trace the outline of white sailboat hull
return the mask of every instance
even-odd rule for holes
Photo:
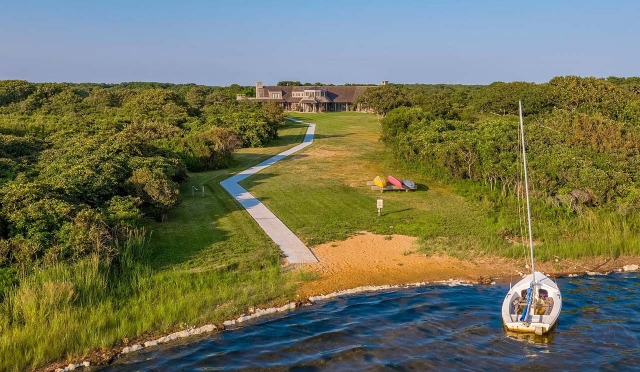
[[[540,272],[536,272],[534,288],[535,295],[526,317],[522,321],[522,313],[527,311],[526,298],[526,292],[530,287],[533,278],[532,274],[528,275],[512,287],[504,299],[502,307],[502,318],[504,326],[510,331],[543,334],[547,333],[556,326],[562,307],[562,299],[560,291],[555,283],[550,279]]]

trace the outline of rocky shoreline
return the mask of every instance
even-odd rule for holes
[[[282,306],[263,309],[249,309],[247,314],[242,314],[236,318],[227,320],[220,325],[208,324],[199,327],[173,332],[161,337],[129,342],[125,347],[121,345],[107,350],[95,350],[80,361],[75,363],[61,362],[53,363],[36,371],[49,371],[61,372],[72,371],[91,366],[103,366],[111,364],[118,358],[130,353],[168,343],[178,340],[225,330],[267,315],[291,311],[303,306],[310,306],[319,301],[323,301],[342,296],[366,292],[372,292],[393,289],[399,289],[432,285],[446,285],[450,286],[469,285],[495,285],[498,278],[480,277],[476,280],[453,279],[434,281],[425,281],[405,284],[370,286],[363,286],[334,292],[327,294],[320,294],[308,297],[307,301],[291,302]],[[630,264],[622,267],[600,272],[596,271],[586,271],[557,274],[553,277],[569,277],[607,275],[614,273],[633,272],[640,270],[640,265]],[[522,277],[527,274],[518,272]]]

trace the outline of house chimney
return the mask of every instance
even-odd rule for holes
[[[384,80],[382,80],[380,85],[383,86],[387,85],[388,83],[388,81]]]
[[[263,97],[263,83],[261,82],[256,82],[256,98],[260,98]]]

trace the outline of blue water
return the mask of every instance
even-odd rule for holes
[[[330,300],[280,315],[261,318],[242,327],[210,335],[203,339],[141,351],[118,361],[103,371],[157,370],[338,371],[380,370],[385,371],[455,370],[522,370],[539,371],[640,370],[640,310],[638,303],[640,296],[640,274],[615,274],[604,276],[557,279],[563,295],[563,309],[557,329],[547,336],[507,334],[501,326],[500,307],[509,285],[479,286],[434,286],[354,295]]]

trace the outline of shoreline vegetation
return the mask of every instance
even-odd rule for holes
[[[450,279],[436,279],[432,281],[410,282],[405,282],[397,284],[366,285],[332,291],[326,294],[322,293],[304,298],[298,298],[296,302],[291,302],[279,307],[266,308],[260,307],[247,309],[247,314],[243,313],[233,318],[224,321],[220,324],[206,324],[197,328],[193,326],[173,333],[165,333],[158,338],[149,339],[147,335],[128,341],[127,346],[117,345],[108,350],[103,349],[99,351],[95,350],[74,363],[69,361],[52,363],[42,368],[37,369],[37,371],[68,371],[91,366],[107,365],[113,362],[118,358],[138,351],[183,339],[187,342],[195,340],[199,337],[207,337],[213,333],[220,332],[249,323],[263,317],[283,312],[292,311],[300,307],[313,305],[317,302],[329,300],[343,296],[351,295],[360,293],[402,289],[435,285],[457,286],[462,285],[492,285],[509,282],[515,278],[527,276],[523,275],[512,275],[508,281],[505,277],[494,278],[487,276],[480,276],[477,280],[455,279],[448,275]],[[593,270],[552,274],[554,278],[587,276],[608,275],[615,273],[634,272],[639,270],[639,265],[631,264],[620,266],[625,262],[638,262],[637,257],[626,257],[614,263],[609,262],[597,263],[593,266]],[[580,261],[575,263],[581,266],[586,262]]]
[[[315,144],[241,183],[322,258],[318,266],[284,267],[280,251],[218,183],[225,178],[301,142],[307,125],[282,124],[283,114],[273,107],[243,106],[231,98],[243,89],[161,85],[118,87],[8,83],[0,88],[1,173],[0,268],[0,369],[57,368],[84,359],[107,364],[124,346],[209,324],[219,325],[252,309],[276,307],[306,298],[356,287],[443,280],[453,277],[482,283],[526,271],[526,256],[521,245],[516,196],[518,176],[499,155],[510,147],[491,147],[513,139],[506,135],[516,120],[506,102],[523,95],[536,98],[525,124],[570,124],[571,134],[592,132],[612,141],[591,142],[590,137],[551,137],[532,130],[539,151],[552,144],[567,157],[579,159],[562,167],[538,171],[534,212],[537,257],[545,261],[544,271],[570,274],[611,270],[635,263],[640,247],[636,175],[631,166],[637,160],[630,144],[635,140],[637,93],[635,80],[612,81],[568,77],[545,84],[498,83],[485,87],[443,86],[388,86],[365,102],[382,115],[358,113],[290,114],[293,118],[316,123]],[[366,185],[376,174],[414,180],[419,188],[411,193],[374,192]],[[378,218],[375,201],[384,198],[383,214]],[[58,159],[67,161],[50,167],[38,161]],[[220,154],[221,139],[233,142]],[[358,254],[379,258],[367,264]],[[539,152],[537,166],[549,161]],[[110,165],[93,170],[96,161]],[[577,102],[574,107],[562,107],[563,102]],[[78,138],[63,130],[78,131]],[[599,184],[614,175],[612,183]],[[77,174],[87,175],[76,183]]]

